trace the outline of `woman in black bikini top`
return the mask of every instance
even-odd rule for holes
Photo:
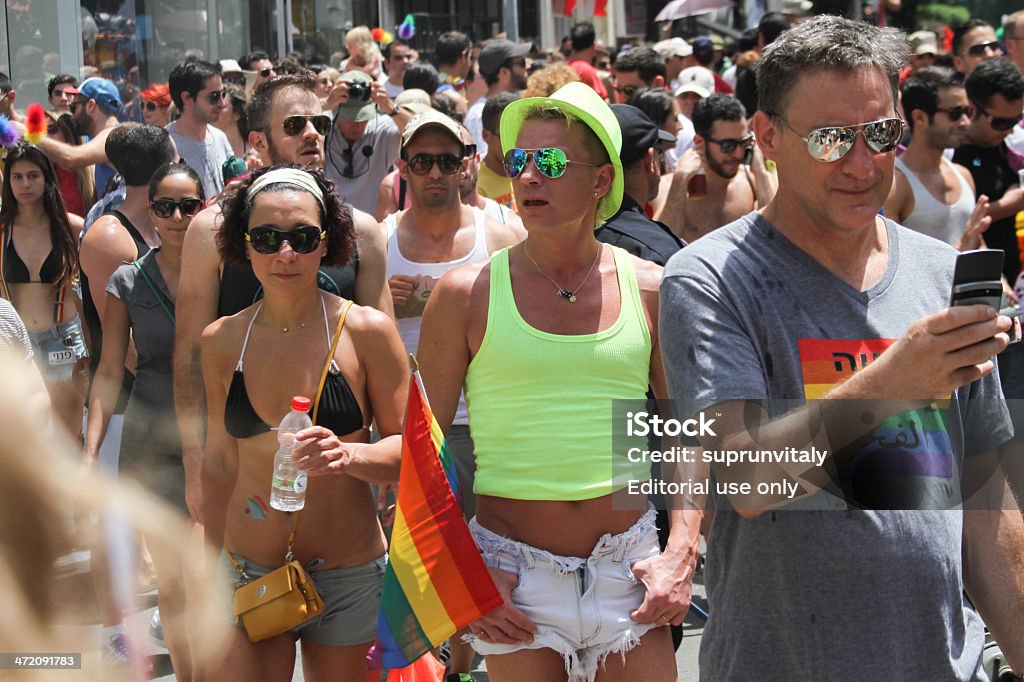
[[[227,204],[217,243],[226,264],[250,263],[266,294],[262,300],[232,316],[219,319],[204,330],[201,351],[207,396],[208,434],[202,465],[203,518],[207,540],[230,553],[239,565],[275,568],[282,564],[296,515],[272,510],[268,504],[277,436],[271,429],[288,412],[292,396],[309,396],[315,407],[314,427],[300,433],[295,455],[309,476],[306,500],[296,531],[294,555],[314,577],[342,593],[357,584],[337,576],[369,572],[368,583],[359,583],[358,594],[332,615],[331,595],[320,592],[328,608],[324,615],[294,631],[303,642],[307,680],[360,679],[365,676],[365,655],[373,640],[385,545],[370,485],[397,481],[400,466],[402,417],[409,383],[404,351],[393,321],[381,312],[351,303],[317,288],[318,267],[343,265],[353,252],[351,217],[321,172],[282,166],[254,173]],[[231,639],[220,670],[210,671],[210,679],[264,678],[268,656],[294,656],[290,633],[253,644],[242,634]],[[370,445],[369,425],[374,424],[382,439]],[[319,400],[315,399],[324,366],[329,368]],[[332,356],[327,357],[334,335],[340,339]],[[290,669],[291,658],[276,663]]]
[[[71,437],[78,438],[81,433],[85,386],[78,362],[87,354],[78,314],[80,304],[74,291],[79,272],[76,234],[82,229],[82,218],[67,214],[59,192],[59,185],[54,168],[46,156],[34,145],[20,142],[8,151],[4,164],[2,199],[0,211],[0,295],[10,300],[29,331],[35,359],[46,382],[54,412]]]

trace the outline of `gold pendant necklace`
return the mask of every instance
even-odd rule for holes
[[[546,277],[555,286],[557,291],[557,295],[567,300],[571,303],[575,303],[577,299],[576,292],[580,291],[590,276],[601,256],[602,250],[600,244],[595,258],[582,281],[572,290],[567,289],[558,284],[555,280],[544,272],[530,254],[525,242],[524,244],[524,251],[539,273]]]

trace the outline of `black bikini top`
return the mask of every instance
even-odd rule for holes
[[[317,424],[330,430],[337,436],[344,436],[364,428],[363,416],[357,400],[340,369],[332,359],[320,398],[317,416]],[[226,399],[224,419],[225,428],[228,434],[236,438],[247,438],[269,432],[270,428],[255,411],[248,396],[243,370],[243,359],[253,323],[262,307],[256,310],[249,324],[239,360],[234,371]],[[329,348],[331,337],[325,306],[321,298]]]
[[[10,230],[4,230],[7,234],[3,235],[3,245],[2,271],[3,278],[7,284],[42,283],[52,284],[57,282],[60,274],[61,266],[60,258],[56,250],[52,249],[44,261],[39,272],[39,280],[32,279],[27,267],[16,251],[13,241],[13,236]]]

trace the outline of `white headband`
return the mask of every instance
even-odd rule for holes
[[[312,175],[302,170],[284,167],[274,169],[258,177],[249,188],[246,197],[246,204],[251,205],[256,195],[272,185],[281,184],[290,185],[306,191],[313,195],[320,205],[325,214],[326,209],[322,190]]]

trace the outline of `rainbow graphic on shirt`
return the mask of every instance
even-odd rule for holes
[[[951,478],[953,474],[952,446],[948,430],[949,399],[934,402],[929,406],[892,415],[857,445],[857,450],[844,464],[839,473],[841,479],[881,476],[912,476],[932,478]],[[896,340],[890,339],[845,340],[817,339],[800,339],[798,343],[805,397],[808,402],[819,399],[834,386],[844,381],[879,357]]]

